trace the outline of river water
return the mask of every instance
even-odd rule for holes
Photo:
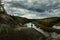
[[[50,33],[45,31],[41,29],[36,27],[35,25],[31,23],[28,23],[26,24],[28,28],[33,28],[44,35],[45,37],[49,37],[49,36],[55,39],[60,39],[60,34],[59,34],[55,32],[50,32]]]

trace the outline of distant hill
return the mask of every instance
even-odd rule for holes
[[[60,25],[60,17],[51,17],[51,18],[39,19],[35,19],[35,21],[33,22],[36,26],[41,28],[42,29],[46,31],[51,31],[49,32],[55,31],[56,32],[60,32],[60,30],[52,28],[54,25]]]

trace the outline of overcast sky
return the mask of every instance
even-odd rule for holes
[[[10,16],[11,15],[12,15],[24,17],[31,19],[38,19],[52,17],[60,17],[60,0],[4,0],[5,8]]]

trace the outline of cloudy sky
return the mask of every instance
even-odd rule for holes
[[[38,19],[52,17],[60,17],[60,0],[3,0],[4,4],[5,4],[5,8],[7,11],[9,15],[19,16],[24,17],[31,19]]]

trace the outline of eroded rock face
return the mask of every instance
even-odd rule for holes
[[[60,21],[54,25],[53,28],[58,29],[60,29]]]
[[[17,26],[17,25],[12,18],[8,15],[4,14],[0,14],[0,26],[3,24],[9,25],[9,27],[13,27]]]
[[[14,28],[17,28],[17,27],[23,27],[23,25],[21,25],[21,24],[24,24],[22,23],[24,21],[18,22],[21,23],[21,24],[19,24],[17,23],[18,21],[15,21],[18,20],[18,19],[15,20],[13,17],[7,14],[3,14],[4,13],[0,14],[0,35],[4,35],[7,34],[8,32],[10,32],[14,30]],[[21,20],[25,18],[22,18]],[[15,18],[16,18],[16,17]],[[17,18],[18,18],[18,17]],[[19,20],[20,20],[20,19]]]
[[[6,24],[10,26],[11,27],[17,27],[18,26],[23,27],[24,24],[29,22],[28,19],[20,17],[7,15],[8,14],[0,14],[0,24]]]
[[[53,26],[54,29],[60,29],[60,26]]]

